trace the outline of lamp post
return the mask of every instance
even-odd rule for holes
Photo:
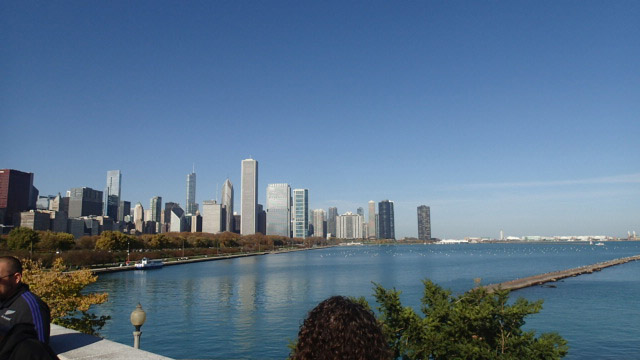
[[[134,348],[139,349],[140,347],[140,339],[141,333],[140,328],[144,323],[146,319],[146,314],[142,307],[140,303],[135,307],[137,308],[132,311],[130,318],[131,324],[135,327],[135,331],[133,332],[134,338]]]

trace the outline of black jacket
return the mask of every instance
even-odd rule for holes
[[[10,329],[19,324],[32,324],[37,334],[37,339],[44,343],[49,343],[50,327],[50,310],[46,303],[29,291],[28,285],[21,283],[18,288],[15,294],[8,299],[0,303],[0,329]]]
[[[0,360],[56,360],[58,358],[48,345],[41,342],[37,339],[37,334],[32,324],[21,323],[14,326],[11,329],[0,341]]]

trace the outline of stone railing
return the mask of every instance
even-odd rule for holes
[[[51,324],[50,345],[51,347],[61,360],[98,359],[123,360],[127,359],[146,360],[173,360],[170,358],[166,357],[118,343],[97,337],[85,334],[56,325]]]

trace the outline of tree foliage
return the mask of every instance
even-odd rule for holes
[[[39,232],[40,240],[38,244],[38,248],[42,250],[49,251],[63,250],[64,251],[69,250],[75,247],[75,240],[73,235],[67,233],[46,231]]]
[[[24,227],[17,227],[12,230],[8,235],[7,240],[7,244],[9,248],[14,250],[23,249],[29,249],[33,245],[34,245],[40,240],[39,236],[37,232],[31,229]]]
[[[96,316],[87,312],[92,305],[104,303],[109,295],[105,293],[82,293],[83,288],[97,280],[97,276],[93,275],[89,270],[83,270],[71,272],[67,272],[67,268],[61,258],[57,258],[50,269],[44,269],[41,263],[23,258],[23,278],[25,283],[29,284],[30,290],[50,306],[52,322],[70,328],[86,333],[97,335],[99,330],[110,317],[106,316]]]
[[[375,284],[375,296],[378,306],[382,327],[396,358],[411,359],[559,359],[568,353],[567,342],[556,333],[546,333],[536,338],[534,331],[522,331],[526,316],[537,313],[542,309],[542,301],[531,302],[521,297],[512,304],[508,303],[509,293],[506,289],[490,293],[480,287],[458,296],[452,296],[450,292],[426,279],[421,309],[424,317],[417,314],[412,308],[401,305],[400,291],[384,289],[381,285]]]
[[[96,241],[95,248],[99,250],[126,250],[129,243],[132,239],[132,237],[121,232],[113,231],[104,231]]]

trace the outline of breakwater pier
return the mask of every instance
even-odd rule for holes
[[[640,255],[633,256],[606,261],[590,265],[564,270],[546,273],[499,283],[485,286],[488,291],[492,292],[498,289],[515,290],[557,281],[565,278],[579,276],[577,275],[588,274],[610,267],[634,261],[640,260]]]

